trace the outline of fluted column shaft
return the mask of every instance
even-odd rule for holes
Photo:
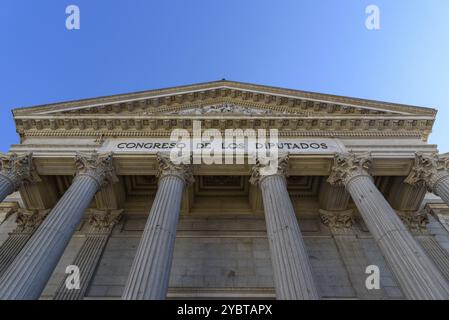
[[[308,255],[298,223],[293,205],[289,196],[287,188],[288,164],[289,154],[282,154],[277,156],[277,162],[268,162],[263,164],[258,158],[256,164],[252,169],[251,174],[250,183],[259,185],[262,194],[264,210],[266,220],[269,245],[274,274],[276,298],[280,300],[314,300],[319,298],[308,257]]]
[[[194,181],[192,174],[190,165],[178,164],[173,163],[169,155],[158,153],[157,158],[159,169],[157,175],[159,178],[159,186],[146,223],[143,234],[134,259],[122,297],[122,299],[129,300],[161,300],[166,298],[167,293],[176,236],[176,231],[181,208],[181,203],[183,191],[186,185]]]
[[[264,209],[266,219],[269,244],[274,271],[276,295],[277,299],[284,300],[303,300],[318,299],[318,295],[314,281],[304,241],[297,221],[295,212],[287,190],[285,177],[278,175],[264,177],[261,181],[260,186],[262,193]]]
[[[16,187],[16,186],[19,182],[19,177],[13,174],[6,172],[0,172],[0,202],[1,202],[9,195],[15,191]]]
[[[18,255],[26,243],[43,220],[48,213],[49,210],[32,210],[18,209],[16,222],[18,227],[14,230],[0,247],[0,278],[6,270]]]
[[[98,189],[98,183],[90,177],[86,176],[82,176],[77,178],[48,216],[23,248],[18,256],[4,274],[0,281],[0,299],[37,299],[40,295],[64,251],[64,250],[92,199]]]
[[[31,236],[31,234],[25,233],[19,233],[15,234],[11,234],[0,247],[0,278],[4,272],[10,265],[17,256],[23,247]]]
[[[160,179],[158,190],[147,221],[140,244],[137,251],[123,295],[123,299],[132,300],[161,300],[166,298],[168,287],[178,220],[180,212],[182,195],[185,183],[184,179],[175,175],[167,175]]]
[[[376,241],[390,266],[407,298],[412,299],[449,299],[449,287],[444,278],[436,267],[410,233],[374,184],[370,176],[361,175],[353,178],[347,183],[346,187],[353,199],[368,228]]]
[[[83,157],[77,158],[77,166],[84,171],[75,178],[72,184],[26,244],[13,262],[0,279],[0,299],[38,299],[64,251],[83,215],[97,191],[101,187],[110,171],[112,158],[109,156],[102,158],[95,153],[91,158]],[[105,167],[106,162],[109,168]]]
[[[440,177],[435,183],[433,189],[435,194],[441,198],[445,203],[449,205],[449,173],[445,172],[441,172],[441,176]]]
[[[371,158],[369,154],[358,155],[354,153],[336,154],[333,167],[328,182],[339,185],[345,185],[365,222],[367,227],[377,243],[392,271],[395,275],[404,293],[408,299],[449,299],[449,286],[440,271],[425,253],[421,247],[377,188],[368,172],[371,164]]]

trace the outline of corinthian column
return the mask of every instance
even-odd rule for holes
[[[32,153],[19,155],[15,153],[10,154],[0,154],[0,203],[9,195],[15,191],[20,187],[23,182],[28,181],[34,181],[38,179],[32,167]]]
[[[176,235],[176,231],[181,207],[181,202],[183,191],[186,185],[194,182],[193,177],[189,167],[185,165],[178,165],[173,163],[170,159],[168,155],[158,154],[157,159],[159,166],[158,176],[159,180],[159,186],[138,248],[136,253],[124,291],[122,298],[128,300],[161,300],[166,298]]]
[[[328,180],[331,184],[344,185],[352,197],[370,232],[379,246],[386,260],[397,279],[404,293],[408,299],[449,299],[449,286],[440,272],[413,237],[377,188],[368,172],[371,161],[368,154],[358,156],[353,153],[336,155],[332,172]]]
[[[9,236],[0,247],[0,278],[3,273],[13,261],[18,254],[37,228],[42,222],[50,210],[34,210],[18,209],[16,222],[17,226],[9,235]]]
[[[288,156],[281,156],[278,161],[278,165],[275,171],[265,175],[262,170],[267,168],[258,163],[253,168],[250,182],[254,184],[258,184],[262,193],[264,210],[266,219],[270,250],[274,273],[276,295],[277,299],[284,300],[311,300],[319,298],[310,266],[307,252],[298,223],[295,212],[288,193],[286,185],[286,176],[288,164]]]
[[[449,174],[448,170],[449,166],[449,155],[439,156],[437,154],[427,155],[420,153],[416,153],[415,158],[415,164],[405,182],[412,185],[420,184],[424,184],[430,192],[432,192],[438,196],[447,204],[449,204]]]
[[[77,154],[75,161],[77,169],[77,174],[72,184],[23,248],[20,253],[0,279],[0,299],[38,299],[64,251],[83,215],[98,190],[107,183],[116,180],[112,163],[112,154],[101,155],[94,153],[89,155]]]

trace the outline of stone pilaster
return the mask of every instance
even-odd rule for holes
[[[438,242],[433,234],[428,230],[427,225],[429,223],[428,214],[425,210],[418,212],[404,212],[398,211],[398,215],[400,218],[409,229],[412,234],[418,241],[420,243],[424,250],[449,282],[449,254]]]
[[[35,181],[39,179],[33,169],[32,158],[32,153],[19,155],[15,153],[10,154],[0,154],[0,202],[4,200],[7,196],[15,191],[26,181]]]
[[[286,187],[286,177],[288,165],[288,156],[280,156],[278,163],[277,170],[269,175],[263,175],[261,169],[265,168],[259,162],[253,168],[250,182],[254,184],[258,184],[262,194],[271,258],[273,265],[276,294],[277,299],[284,300],[313,300],[319,298],[314,281],[306,247],[299,227],[295,212]]]
[[[77,153],[75,161],[77,169],[77,175],[72,184],[35,232],[0,279],[0,299],[37,299],[40,295],[73,234],[83,215],[98,190],[106,184],[116,180],[112,163],[112,154],[101,155],[95,153],[87,155]]]
[[[159,165],[159,169],[158,173],[159,183],[158,189],[138,248],[130,272],[124,291],[122,298],[128,300],[161,300],[166,298],[168,287],[176,234],[177,225],[179,217],[183,192],[187,184],[194,182],[190,167],[186,165],[177,165],[172,162],[167,154],[158,154],[157,158]]]
[[[360,239],[358,239],[357,234],[353,227],[354,221],[353,210],[335,211],[329,211],[320,209],[319,212],[322,223],[330,229],[340,255],[348,273],[348,276],[358,297],[362,299],[378,300],[384,298],[385,294],[384,290],[382,288],[378,290],[367,290],[365,282],[367,276],[365,272],[367,266],[373,264],[369,260],[360,244]]]
[[[17,227],[9,236],[1,246],[0,249],[0,277],[15,258],[32,235],[33,233],[42,222],[50,210],[27,210],[21,208],[17,210],[17,216],[16,221]]]
[[[444,204],[428,204],[427,207],[430,213],[436,219],[449,234],[449,214],[448,205]]]
[[[336,154],[334,161],[334,166],[328,182],[339,185],[344,185],[354,201],[370,232],[380,248],[386,260],[397,279],[406,297],[410,299],[449,299],[449,286],[444,277],[413,237],[377,188],[368,172],[371,161],[369,154],[358,155],[350,153],[348,154]]]
[[[78,267],[80,272],[80,289],[68,289],[66,283],[67,276],[62,282],[53,299],[56,300],[79,300],[83,299],[100,260],[108,240],[113,228],[120,219],[123,210],[101,210],[91,209],[87,211],[90,213],[89,221],[90,229],[87,233],[85,241],[72,264]]]
[[[416,153],[415,158],[415,164],[405,182],[412,185],[421,184],[425,184],[429,191],[435,194],[448,204],[449,204],[449,174],[448,170],[449,162],[449,155],[439,156],[436,154],[429,155],[421,153]]]

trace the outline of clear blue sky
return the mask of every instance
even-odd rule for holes
[[[439,144],[440,151],[449,152],[449,0],[279,0],[275,1],[253,0],[174,0],[155,1],[133,0],[42,0],[36,1],[0,0],[0,104],[1,120],[0,151],[8,151],[9,145],[18,141],[10,110],[15,107],[26,106],[215,80],[222,78],[341,95],[439,108],[438,120],[429,142]],[[81,11],[81,30],[69,31],[65,28],[65,8],[72,3],[78,5]],[[380,7],[381,30],[371,31],[365,28],[365,9],[370,3]]]

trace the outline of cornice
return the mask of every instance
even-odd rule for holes
[[[335,108],[331,105],[339,105],[356,108],[367,108],[376,109],[380,112],[395,112],[403,114],[424,114],[435,116],[437,111],[434,109],[355,98],[324,94],[245,83],[224,80],[220,81],[162,89],[153,90],[88,99],[37,106],[25,108],[18,108],[13,110],[14,117],[23,114],[30,113],[41,113],[62,111],[66,110],[106,105],[116,108],[134,108],[144,100],[149,99],[143,103],[155,106],[176,103],[184,104],[197,97],[203,97],[208,95],[225,97],[230,96],[241,96],[243,100],[258,100],[262,99],[276,105],[293,105],[302,104],[301,100],[312,105],[315,108],[320,105],[326,105],[325,107],[330,109]]]
[[[112,136],[163,136],[170,135],[172,130],[176,128],[192,129],[193,120],[199,120],[204,129],[214,128],[223,131],[227,129],[278,129],[281,136],[313,136],[317,134],[323,136],[408,136],[419,137],[425,141],[430,133],[433,125],[433,119],[418,119],[403,117],[350,117],[346,118],[341,116],[331,117],[248,117],[243,116],[223,117],[219,116],[161,117],[156,116],[148,117],[80,117],[44,118],[26,118],[16,119],[17,132],[23,137],[38,136],[99,136],[103,135]]]
[[[171,133],[170,131],[161,130],[151,131],[115,131],[79,130],[31,130],[22,135],[25,137],[106,137],[170,137]],[[332,137],[336,138],[347,137],[399,137],[406,137],[426,140],[428,135],[423,135],[423,133],[419,131],[338,131],[312,131],[304,130],[300,131],[279,132],[279,137]]]

